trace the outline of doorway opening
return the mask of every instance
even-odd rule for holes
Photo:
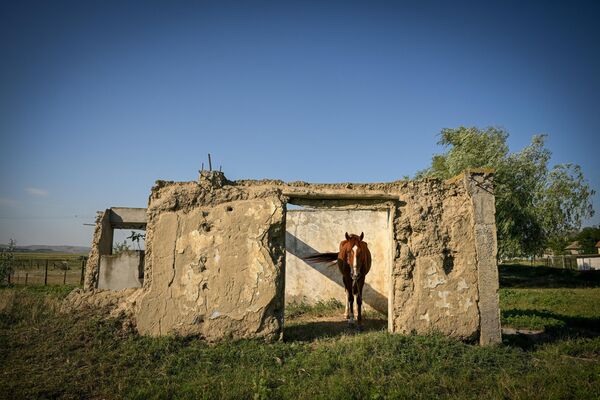
[[[372,266],[366,277],[363,292],[363,331],[385,330],[388,325],[388,311],[390,295],[391,269],[393,258],[393,203],[380,201],[325,199],[311,200],[291,198],[286,208],[285,246],[286,250],[285,287],[285,312],[284,335],[286,339],[297,340],[310,340],[317,337],[334,336],[358,332],[358,326],[350,326],[344,316],[347,297],[341,275],[336,263],[309,263],[302,258],[317,253],[338,251],[340,242],[345,239],[345,233],[364,234],[364,241],[368,243],[372,258]],[[355,298],[354,311],[356,316],[357,307]]]

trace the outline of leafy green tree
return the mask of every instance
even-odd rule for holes
[[[573,239],[578,241],[582,247],[583,252],[586,254],[592,254],[597,253],[597,249],[595,246],[600,240],[600,225],[596,227],[586,227],[581,230]]]
[[[447,152],[433,156],[431,167],[417,173],[417,178],[427,177],[450,178],[469,168],[493,168],[495,173],[496,217],[499,257],[534,255],[541,255],[546,246],[580,228],[583,219],[591,217],[594,213],[590,200],[594,193],[587,183],[579,166],[574,164],[560,164],[549,168],[548,164],[552,153],[544,147],[545,135],[533,136],[531,144],[516,153],[510,153],[506,142],[509,135],[505,130],[492,127],[481,129],[474,127],[460,127],[455,129],[446,128],[441,131],[438,144],[447,147]]]

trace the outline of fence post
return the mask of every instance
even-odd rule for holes
[[[562,258],[562,268],[565,269],[565,256],[563,253]]]
[[[29,284],[28,283],[28,273],[26,273],[25,278],[25,285]]]
[[[66,284],[66,276],[67,272],[68,271],[64,270],[63,281],[63,285]]]
[[[47,285],[48,271],[48,263],[49,263],[48,259],[46,259],[45,264],[45,270],[44,283],[45,287]]]
[[[80,285],[83,285],[84,283],[84,274],[85,266],[86,262],[85,259],[82,259],[81,266],[81,272]]]
[[[11,274],[9,271],[8,278],[8,284],[12,283],[11,282]]]

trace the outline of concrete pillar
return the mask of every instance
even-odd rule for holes
[[[499,285],[497,262],[497,244],[495,218],[495,199],[493,191],[493,177],[491,171],[479,170],[475,171],[466,171],[464,175],[464,183],[471,198],[474,227],[474,232],[477,263],[479,299],[478,305],[480,316],[480,345],[487,345],[501,342],[500,312],[498,291]]]

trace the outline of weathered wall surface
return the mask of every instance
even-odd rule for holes
[[[366,278],[363,294],[363,305],[387,314],[389,285],[389,268],[391,261],[391,252],[392,226],[389,210],[374,209],[322,209],[288,210],[286,218],[286,269],[285,288],[286,302],[305,302],[309,304],[334,298],[345,304],[346,298],[342,277],[336,264],[307,264],[301,257],[320,252],[337,251],[346,232],[359,234],[363,231],[372,256],[372,267]]]
[[[107,209],[101,212],[98,212],[96,219],[96,225],[94,233],[90,253],[86,265],[84,284],[84,288],[87,290],[91,290],[97,287],[98,279],[98,274],[100,266],[100,259],[101,255],[110,255],[112,252],[113,230],[110,224],[110,209]]]
[[[424,333],[435,330],[454,336],[465,338],[476,337],[479,331],[480,319],[477,303],[479,298],[473,223],[470,200],[463,185],[429,180],[408,185],[400,196],[406,202],[396,210],[395,228],[397,256],[392,267],[393,295],[392,305],[393,309],[392,317],[389,321],[391,331],[406,333],[414,331]]]
[[[139,333],[153,335],[175,334],[186,335],[199,335],[211,341],[227,338],[262,337],[273,340],[280,337],[283,319],[284,239],[284,206],[278,191],[272,189],[224,188],[209,186],[205,180],[204,185],[193,182],[185,184],[160,184],[153,189],[148,210],[146,269],[145,292],[139,300],[135,316]]]
[[[115,255],[104,255],[100,256],[100,265],[98,279],[98,289],[103,289],[120,290],[128,288],[137,288],[143,285],[144,251],[134,251],[128,250]]]

